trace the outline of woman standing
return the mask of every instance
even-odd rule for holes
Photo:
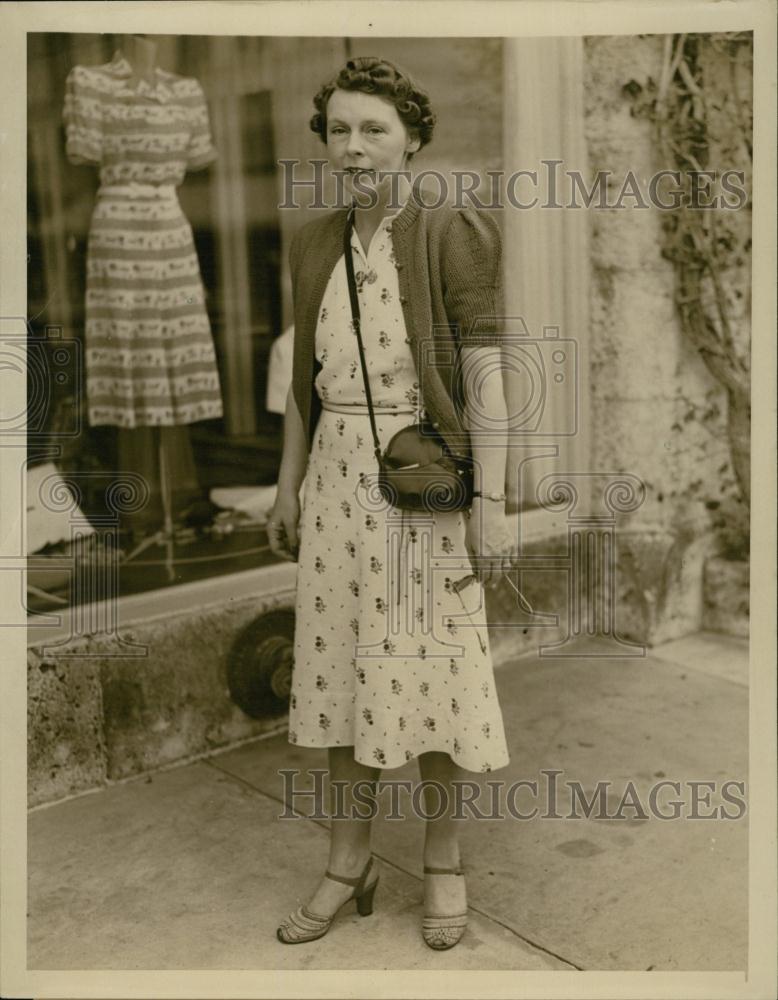
[[[280,941],[294,944],[323,936],[340,906],[355,897],[360,914],[370,914],[378,876],[370,851],[370,821],[353,814],[355,784],[367,782],[373,791],[380,771],[418,757],[430,814],[436,810],[435,781],[453,808],[456,779],[504,766],[509,761],[492,667],[481,585],[496,583],[516,552],[504,509],[505,445],[475,435],[475,397],[469,388],[479,373],[499,367],[500,239],[494,220],[470,208],[430,207],[408,178],[410,158],[431,139],[435,120],[426,94],[395,66],[377,58],[355,58],[317,94],[311,127],[325,143],[333,169],[343,171],[352,206],[313,220],[296,233],[290,252],[295,310],[294,378],[288,399],[277,500],[269,521],[270,544],[278,555],[298,561],[294,678],[290,704],[289,741],[297,745],[329,748],[330,780],[346,783],[341,818],[333,818],[328,869],[309,901],[288,917],[277,930]],[[423,408],[441,436],[475,459],[475,497],[471,512],[408,514],[370,500],[369,480],[377,470],[356,338],[353,331],[344,250],[347,232],[357,286],[366,363],[381,447]],[[424,851],[425,895],[424,939],[432,948],[449,948],[459,940],[466,926],[466,895],[455,821],[449,808],[438,820],[427,820]],[[482,418],[506,420],[500,377],[482,380],[478,402]],[[454,584],[471,573],[470,555],[478,555],[478,579],[459,590]],[[465,422],[454,405],[458,384],[465,389]],[[302,516],[297,495],[304,477],[306,482]],[[454,354],[459,358],[459,376],[449,361]]]

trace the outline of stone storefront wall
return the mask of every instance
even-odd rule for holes
[[[190,610],[119,626],[121,640],[147,646],[147,656],[123,656],[116,639],[98,634],[67,643],[61,651],[32,645],[28,650],[28,801],[30,806],[63,798],[261,736],[283,724],[284,717],[252,719],[231,700],[227,678],[227,660],[237,636],[246,625],[265,612],[293,606],[293,589],[270,596],[247,597],[194,607]]]
[[[674,303],[673,265],[662,257],[661,211],[654,207],[636,209],[627,197],[625,207],[591,210],[590,378],[591,382],[591,463],[592,469],[631,472],[645,483],[646,499],[640,509],[623,521],[619,534],[619,606],[628,622],[628,633],[650,645],[694,631],[704,624],[703,578],[705,561],[716,549],[706,502],[722,499],[732,478],[726,432],[726,396],[682,332]],[[585,38],[585,128],[591,173],[610,170],[609,203],[615,201],[628,170],[646,187],[649,177],[665,165],[659,162],[651,122],[635,115],[625,85],[646,87],[661,74],[664,36],[620,36]],[[709,74],[725,98],[727,76]],[[733,166],[731,160],[710,165],[722,169]]]

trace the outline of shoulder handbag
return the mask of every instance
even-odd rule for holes
[[[382,454],[378,438],[361,332],[359,304],[352,257],[351,238],[353,227],[353,209],[347,219],[344,235],[344,251],[354,332],[357,340],[378,470],[377,487],[388,503],[401,510],[423,510],[439,512],[451,512],[469,508],[473,502],[473,458],[454,454],[442,437],[427,420],[407,426],[395,433]]]

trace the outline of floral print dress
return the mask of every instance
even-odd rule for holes
[[[322,366],[314,383],[324,406],[315,433],[306,476],[298,561],[294,671],[290,704],[289,741],[309,747],[353,746],[355,759],[367,765],[393,769],[426,751],[445,751],[464,770],[484,773],[509,763],[500,706],[496,694],[482,588],[475,580],[458,592],[453,585],[472,571],[465,547],[466,514],[399,511],[380,499],[370,485],[377,468],[356,338],[353,334],[344,257],[339,258],[324,295],[316,331],[316,355]],[[379,440],[383,449],[393,434],[416,419],[413,411],[423,403],[402,313],[389,220],[381,222],[366,253],[354,231],[351,239],[364,345]],[[329,405],[355,408],[347,413],[325,408]]]

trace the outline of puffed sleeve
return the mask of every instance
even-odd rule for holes
[[[443,280],[444,305],[449,322],[457,328],[457,335],[462,346],[492,346],[501,344],[504,326],[503,317],[502,271],[502,241],[499,225],[488,212],[469,207],[454,210],[443,240],[441,275]]]
[[[193,97],[192,120],[189,145],[187,149],[187,170],[198,170],[212,163],[217,157],[217,152],[212,142],[208,108],[205,95],[199,81],[193,80]]]
[[[66,155],[69,161],[75,164],[100,163],[102,158],[102,111],[99,91],[90,85],[89,73],[84,67],[76,66],[67,74],[63,115],[66,134]]]

